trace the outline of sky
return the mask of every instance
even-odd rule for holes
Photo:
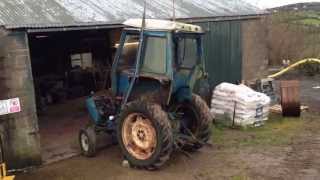
[[[244,0],[252,4],[264,9],[264,8],[268,8],[279,7],[279,6],[291,4],[303,2],[320,2],[320,0]]]

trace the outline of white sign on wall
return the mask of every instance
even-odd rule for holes
[[[4,100],[0,100],[0,115],[4,115],[9,114],[21,112],[21,107],[19,98],[14,98],[12,99]]]

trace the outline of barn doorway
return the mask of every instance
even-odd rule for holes
[[[55,162],[79,154],[78,135],[79,130],[87,124],[90,120],[85,105],[85,100],[92,91],[97,92],[110,87],[110,72],[115,52],[115,45],[120,37],[120,28],[113,30],[92,30],[78,31],[30,33],[28,36],[33,78],[34,82],[38,118],[42,153],[42,157],[44,164]]]

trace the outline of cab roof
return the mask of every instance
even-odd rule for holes
[[[166,20],[152,19],[146,19],[145,22],[145,29],[150,30],[169,31],[177,31],[195,33],[202,33],[204,32],[202,28],[200,26],[189,24],[173,21]],[[142,24],[142,19],[130,19],[122,23],[125,25],[131,27],[137,28],[141,28]]]

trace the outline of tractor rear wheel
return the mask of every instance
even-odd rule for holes
[[[211,136],[211,127],[213,118],[212,117],[208,106],[204,100],[199,96],[193,93],[191,102],[178,103],[173,106],[173,112],[179,116],[179,123],[178,130],[182,138],[176,138],[176,144],[182,149],[187,151],[192,152],[196,151],[201,148],[208,142]]]
[[[144,168],[150,170],[158,169],[169,159],[173,149],[173,138],[171,125],[167,113],[163,111],[160,105],[153,103],[148,103],[140,100],[128,103],[121,113],[119,118],[117,130],[118,141],[125,157],[133,167]]]

